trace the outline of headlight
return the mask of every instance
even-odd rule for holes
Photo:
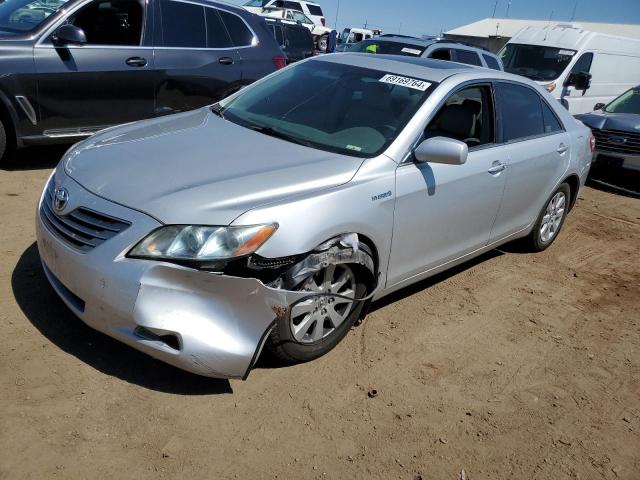
[[[556,87],[556,83],[554,82],[553,82],[543,85],[545,89],[549,92],[553,92],[554,91]]]
[[[177,225],[163,227],[151,233],[131,250],[128,256],[133,257],[152,259],[163,259],[193,261],[225,260],[252,254],[263,244],[268,240],[278,227],[277,224],[235,227]]]

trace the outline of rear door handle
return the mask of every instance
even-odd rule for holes
[[[498,161],[494,161],[492,165],[488,170],[488,173],[495,175],[505,170],[507,165]]]
[[[568,147],[564,144],[560,144],[557,150],[558,153],[562,155],[563,154],[568,151],[569,147]]]
[[[126,60],[126,64],[129,66],[136,67],[143,67],[147,65],[147,61],[145,58],[139,57],[131,57]]]
[[[227,65],[231,65],[235,62],[234,61],[231,57],[222,57],[218,60],[220,64]]]

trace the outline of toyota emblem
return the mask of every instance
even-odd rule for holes
[[[54,193],[53,206],[55,211],[59,212],[63,211],[66,206],[68,202],[69,196],[68,191],[62,187],[57,187]]]

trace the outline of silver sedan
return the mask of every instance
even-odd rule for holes
[[[265,346],[290,363],[308,361],[329,352],[366,313],[370,302],[517,238],[535,252],[552,245],[587,176],[591,161],[590,130],[574,119],[540,87],[523,78],[496,71],[434,60],[360,54],[342,54],[313,58],[279,71],[211,107],[105,130],[69,149],[48,182],[39,202],[36,229],[42,265],[53,288],[73,312],[92,327],[179,368],[211,377],[245,378]]]

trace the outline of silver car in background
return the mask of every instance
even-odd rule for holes
[[[265,345],[288,362],[309,361],[331,350],[366,312],[369,302],[520,237],[532,251],[542,251],[554,241],[587,176],[591,161],[590,130],[574,119],[540,87],[522,77],[443,61],[363,54],[342,54],[312,58],[279,71],[211,107],[105,130],[69,149],[48,182],[39,203],[36,228],[41,261],[50,283],[69,308],[87,324],[135,348],[185,370],[212,377],[246,378]]]

